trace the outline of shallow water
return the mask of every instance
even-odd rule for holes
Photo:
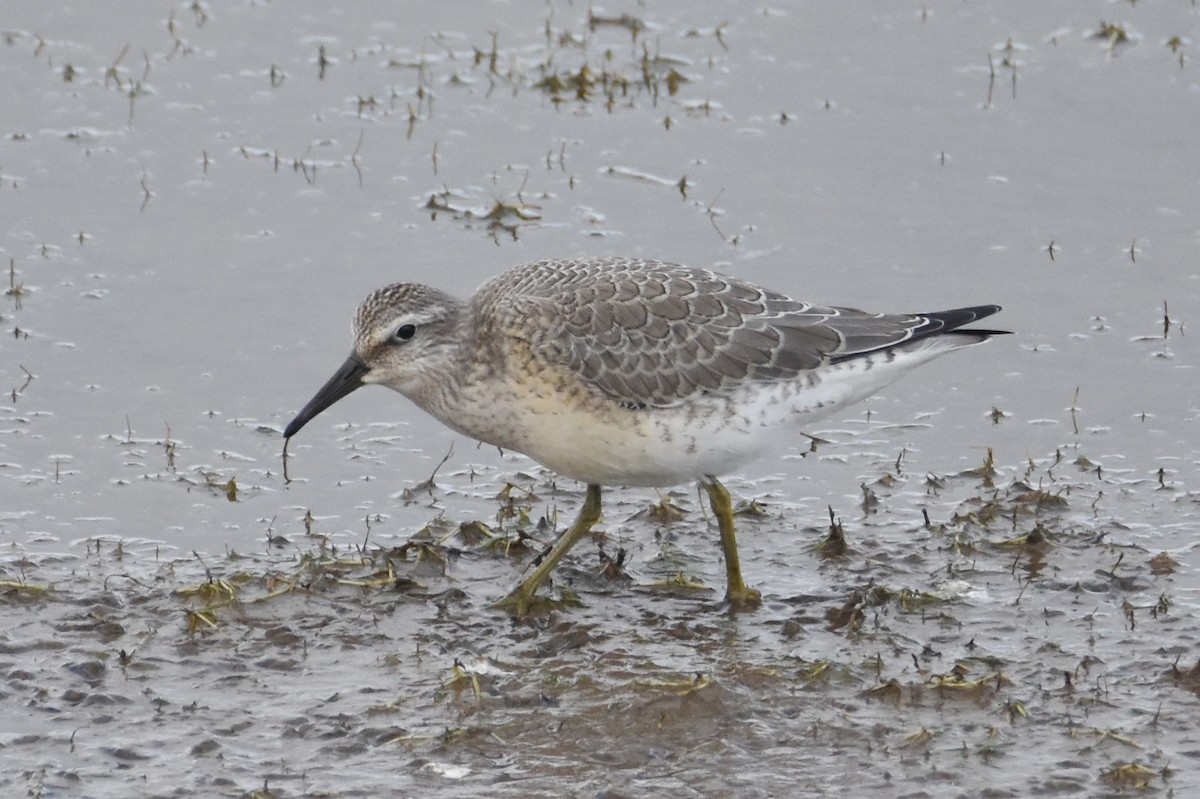
[[[536,796],[864,796],[1187,795],[1197,790],[1200,487],[1193,315],[1200,304],[1200,162],[1190,157],[1200,120],[1196,9],[1184,3],[737,4],[725,1],[596,7],[489,3],[473,16],[445,4],[406,3],[403,17],[322,3],[182,5],[134,15],[15,1],[0,14],[0,74],[8,99],[0,119],[0,254],[13,282],[0,310],[0,634],[0,785],[7,795]],[[812,433],[824,441],[726,480],[736,497],[759,502],[739,518],[744,573],[767,597],[761,610],[730,615],[720,604],[720,552],[694,488],[665,492],[683,517],[664,523],[654,491],[607,490],[603,540],[582,545],[556,578],[579,602],[517,624],[489,608],[579,508],[582,487],[450,434],[387,391],[362,391],[324,414],[296,439],[283,481],[280,429],[347,353],[353,306],[376,285],[414,279],[466,294],[485,277],[531,257],[634,254],[717,267],[807,299],[897,311],[999,301],[1010,337],[939,361]],[[831,508],[849,550],[829,548]]]

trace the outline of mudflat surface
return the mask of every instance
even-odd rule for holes
[[[1199,788],[1200,488],[1195,318],[1200,302],[1198,11],[1187,3],[660,3],[615,6],[406,3],[402,12],[360,5],[211,3],[126,11],[15,0],[0,13],[0,289],[0,790],[11,796],[869,796],[1188,795]],[[811,301],[904,312],[997,301],[1010,336],[932,364],[836,419],[796,433],[793,451],[725,479],[738,501],[743,572],[766,599],[754,612],[727,609],[716,532],[695,490],[605,490],[605,519],[555,576],[554,604],[521,622],[491,608],[578,511],[584,490],[518,455],[474,446],[383,389],[362,390],[319,417],[294,440],[284,480],[281,429],[348,352],[352,309],[375,286],[410,279],[467,295],[484,279],[525,259],[604,254],[639,255],[717,268]]]

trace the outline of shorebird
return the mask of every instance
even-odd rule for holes
[[[786,442],[787,432],[868,396],[906,372],[944,353],[977,344],[1006,331],[963,328],[1000,310],[995,304],[928,313],[876,314],[848,308],[813,305],[730,276],[670,263],[628,258],[583,258],[524,263],[487,281],[466,302],[425,284],[395,283],[372,292],[356,311],[352,354],[284,429],[287,440],[325,409],[363,385],[379,384],[395,390],[454,431],[489,444],[523,453],[554,472],[587,483],[586,499],[578,516],[522,583],[497,604],[523,616],[533,606],[539,586],[601,517],[601,486],[666,487],[696,480],[707,492],[720,534],[727,580],[726,600],[733,605],[754,605],[761,595],[745,584],[740,569],[730,495],[718,479]]]

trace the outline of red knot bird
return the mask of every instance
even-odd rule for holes
[[[667,487],[696,480],[707,492],[720,534],[727,580],[726,598],[732,605],[754,605],[761,596],[744,583],[739,563],[731,498],[718,479],[787,442],[786,431],[820,418],[868,396],[915,367],[945,353],[980,343],[1004,331],[963,327],[1001,310],[994,304],[927,313],[877,314],[848,308],[813,305],[732,277],[671,263],[627,258],[583,258],[525,263],[487,281],[466,302],[425,284],[398,283],[376,290],[357,308],[352,354],[283,431],[287,440],[325,409],[364,384],[379,384],[397,391],[451,429],[482,442],[523,453],[554,472],[587,483],[586,499],[578,516],[521,584],[497,604],[523,616],[534,604],[539,586],[601,517],[601,486]]]

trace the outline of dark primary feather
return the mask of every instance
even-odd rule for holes
[[[850,316],[845,317],[845,322],[839,321],[836,325],[845,338],[845,345],[831,357],[831,362],[837,363],[925,338],[958,332],[986,336],[1005,334],[1009,331],[973,329],[959,331],[963,326],[996,313],[1002,308],[997,305],[983,305],[903,316],[889,315],[863,315],[866,324],[859,324]],[[850,312],[857,315],[863,312]]]

